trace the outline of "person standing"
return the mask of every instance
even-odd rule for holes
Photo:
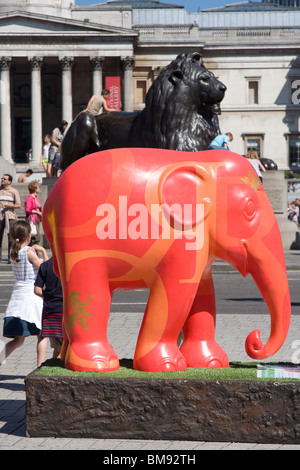
[[[13,180],[12,176],[8,174],[4,174],[1,179],[0,196],[0,262],[2,259],[2,246],[4,231],[7,230],[8,238],[8,263],[10,263],[10,249],[11,245],[10,240],[9,233],[12,226],[16,221],[17,217],[15,211],[17,209],[21,207],[21,201],[19,192],[14,188],[11,187],[12,181]]]
[[[54,167],[56,163],[60,156],[60,146],[62,142],[64,135],[66,129],[68,125],[67,121],[63,120],[59,125],[59,126],[54,129],[51,136],[51,144],[49,149],[48,172],[48,177],[55,176],[57,176],[57,172],[56,170],[56,175],[54,175]]]
[[[54,272],[53,267],[53,259],[52,257],[41,264],[35,281],[34,289],[34,293],[43,299],[42,328],[41,334],[44,339],[49,337],[51,346],[53,349],[53,357],[59,358],[63,339],[63,330],[62,326],[63,320],[63,294],[61,282]]]
[[[41,150],[40,163],[44,170],[47,178],[49,176],[48,167],[49,155],[49,151],[51,143],[51,138],[50,134],[46,134],[44,137],[44,143]]]
[[[36,235],[33,235],[30,244],[31,247],[34,243],[40,244],[40,226],[42,215],[42,206],[41,202],[38,197],[38,194],[40,190],[40,186],[38,182],[33,181],[28,184],[28,189],[30,194],[27,197],[25,201],[25,210],[26,220],[30,223],[32,222],[36,227]]]
[[[265,172],[266,170],[262,164],[260,160],[256,151],[254,150],[249,150],[247,154],[246,153],[246,158],[247,158],[254,168],[257,174],[261,181],[262,183],[263,181],[262,172]]]

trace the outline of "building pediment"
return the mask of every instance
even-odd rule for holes
[[[83,21],[66,18],[20,11],[10,11],[10,12],[0,14],[0,35],[21,35],[38,34],[43,35],[70,34],[87,35],[91,34],[121,36],[135,36],[138,34],[130,29],[129,29],[100,24],[89,21]]]

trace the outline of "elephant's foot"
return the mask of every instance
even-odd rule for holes
[[[75,342],[69,344],[65,357],[65,367],[74,371],[89,371],[108,372],[118,370],[119,366],[118,356],[108,342],[105,346],[101,343],[94,343],[90,344],[84,343],[73,343]]]
[[[187,367],[196,368],[225,368],[229,367],[228,357],[224,350],[214,340],[202,341],[198,341],[186,340],[181,347],[181,351],[187,363]]]
[[[133,365],[134,369],[142,371],[151,372],[173,372],[177,371],[186,370],[187,366],[185,359],[178,348],[177,345],[173,346],[169,344],[162,343],[158,343],[151,351],[144,356],[140,358],[134,358]]]

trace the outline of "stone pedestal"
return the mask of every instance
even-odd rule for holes
[[[284,251],[287,251],[291,249],[300,249],[299,230],[296,223],[287,219],[287,209],[288,205],[287,192],[287,181],[284,176],[285,172],[284,170],[278,170],[274,171],[266,171],[263,175],[263,184],[275,214],[281,234]]]
[[[28,437],[53,437],[115,439],[180,440],[300,444],[300,382],[228,381],[187,380],[181,379],[123,379],[104,377],[60,377],[38,376],[33,373],[25,379],[26,391],[26,428]]]

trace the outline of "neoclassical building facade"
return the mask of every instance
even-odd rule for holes
[[[220,120],[222,132],[233,132],[232,150],[244,154],[250,148],[255,148],[261,156],[275,160],[280,169],[300,167],[300,8],[297,2],[270,1],[237,3],[225,7],[189,13],[183,7],[153,0],[114,0],[89,6],[77,6],[75,0],[0,0],[0,86],[0,167],[5,171],[18,172],[25,164],[37,172],[40,167],[40,157],[43,135],[52,132],[62,119],[71,122],[78,113],[85,108],[90,96],[105,87],[109,79],[118,78],[120,85],[120,107],[128,111],[143,109],[146,94],[158,72],[181,52],[200,51],[206,65],[227,87]],[[30,163],[25,155],[32,149]]]

